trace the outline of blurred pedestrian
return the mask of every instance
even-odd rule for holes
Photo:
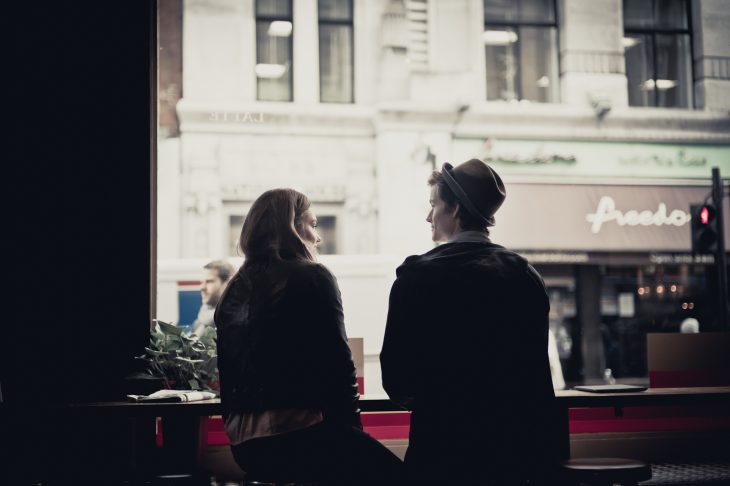
[[[695,333],[699,333],[700,327],[699,321],[695,318],[691,317],[684,319],[680,325],[680,332],[688,334]]]
[[[203,267],[203,277],[200,288],[202,303],[197,316],[191,327],[191,333],[201,337],[207,328],[214,329],[214,312],[220,298],[235,270],[231,264],[223,260],[216,260],[210,262]]]

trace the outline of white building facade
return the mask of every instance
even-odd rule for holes
[[[236,234],[251,202],[268,187],[293,186],[308,193],[325,222],[324,235],[334,240],[326,251],[347,254],[377,253],[406,254],[429,247],[429,230],[423,220],[427,209],[425,180],[432,167],[447,161],[458,163],[472,156],[484,156],[484,144],[498,150],[502,141],[584,141],[722,145],[730,143],[730,17],[722,0],[678,1],[688,9],[677,23],[685,26],[693,52],[656,47],[654,58],[668,57],[664,74],[643,73],[641,95],[661,93],[661,82],[676,84],[669,91],[684,91],[684,107],[629,106],[630,90],[626,69],[632,48],[621,0],[496,1],[466,0],[347,0],[337,1],[185,0],[183,11],[183,95],[177,106],[180,137],[161,141],[159,200],[180,202],[160,205],[160,258],[232,255]],[[328,39],[322,32],[331,25],[321,11],[335,13],[330,18],[345,19]],[[658,167],[643,176],[660,177],[662,169]],[[635,177],[617,170],[608,177]],[[515,179],[509,167],[503,168],[507,179]],[[638,24],[651,25],[651,19],[639,18]],[[569,169],[558,176],[574,177]]]

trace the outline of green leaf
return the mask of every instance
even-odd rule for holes
[[[203,352],[207,349],[204,343],[196,341],[197,342],[195,342],[191,344],[191,348],[196,351]]]
[[[183,328],[158,320],[157,323],[162,333],[180,336],[183,332]]]
[[[193,389],[199,389],[211,390],[210,385],[217,381],[218,373],[209,361],[217,356],[216,335],[215,329],[206,328],[200,337],[193,334],[185,334],[181,328],[167,322],[156,320],[154,329],[150,333],[150,344],[145,350],[146,354],[136,358],[147,362],[148,373],[164,379],[169,386],[170,382],[174,382],[177,389],[189,385]],[[203,368],[213,368],[212,370]]]

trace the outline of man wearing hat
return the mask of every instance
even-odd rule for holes
[[[546,484],[557,459],[550,417],[554,397],[547,351],[549,302],[541,276],[524,258],[490,241],[488,228],[495,225],[495,214],[506,198],[505,186],[497,173],[485,163],[474,158],[454,168],[449,162],[429,177],[431,209],[425,221],[430,223],[434,242],[443,243],[425,254],[408,257],[397,270],[397,278],[391,290],[385,337],[380,357],[384,387],[391,399],[412,411],[409,444],[405,462],[411,484]]]

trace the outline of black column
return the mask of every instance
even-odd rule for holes
[[[576,267],[576,292],[577,322],[581,329],[581,350],[583,361],[583,378],[588,381],[602,378],[604,367],[603,345],[600,324],[600,304],[601,292],[599,267],[593,265],[582,265]]]

